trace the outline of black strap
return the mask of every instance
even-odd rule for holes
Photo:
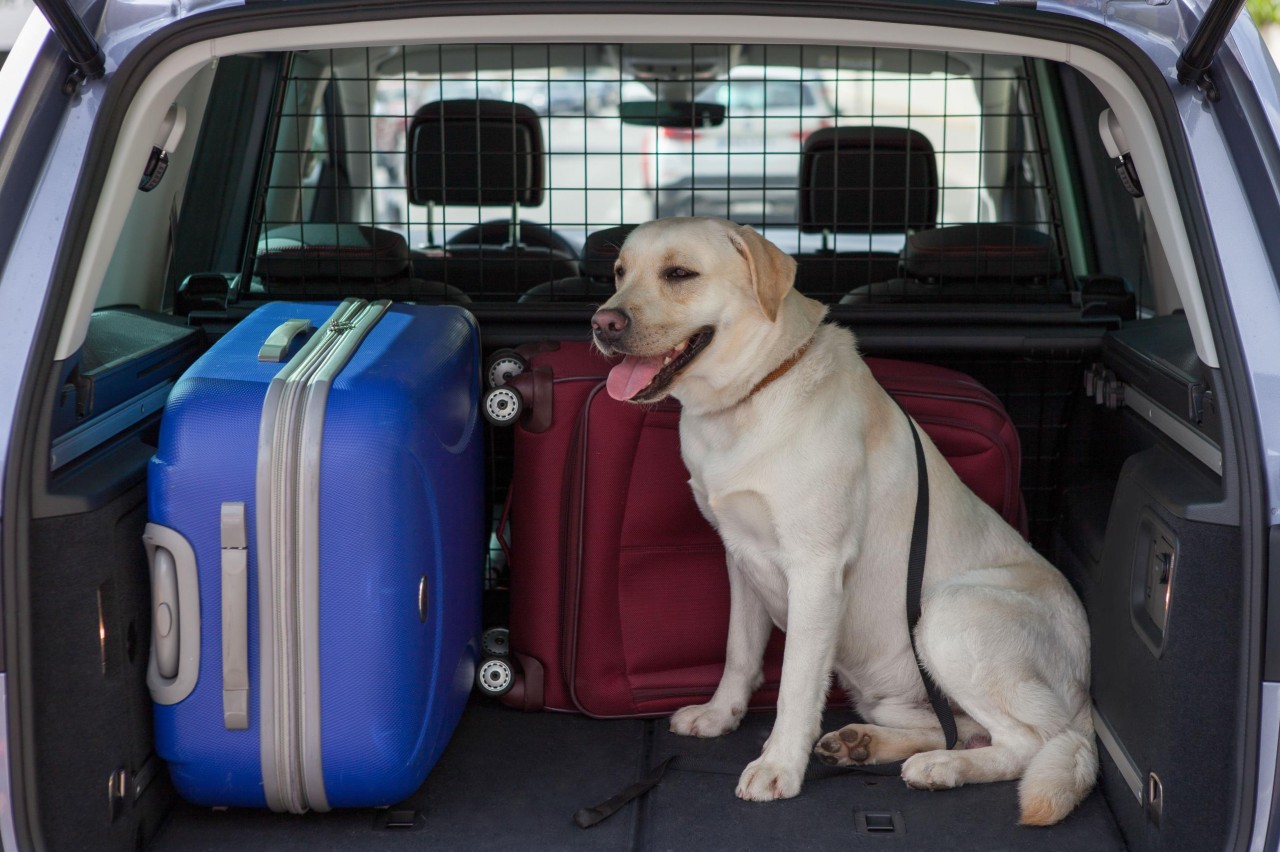
[[[579,810],[574,816],[574,822],[581,828],[589,828],[605,820],[633,800],[647,793],[659,783],[675,756],[670,756],[652,769],[645,777],[629,786],[609,799],[597,805]]]
[[[947,750],[954,748],[958,740],[955,720],[946,698],[921,663],[914,635],[915,629],[921,616],[921,600],[926,557],[929,514],[929,487],[926,461],[922,444],[916,427],[909,414],[903,407],[914,443],[918,477],[917,498],[909,551],[907,582],[906,609],[910,642],[929,701],[942,728]]]

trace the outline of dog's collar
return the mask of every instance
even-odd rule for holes
[[[766,387],[783,376],[795,366],[810,348],[816,336],[816,330],[812,336],[789,357],[782,362],[772,371],[760,380],[737,404],[743,404]]]

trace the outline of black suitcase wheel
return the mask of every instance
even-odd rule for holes
[[[509,630],[505,627],[492,627],[482,632],[482,651],[486,656],[495,657],[507,657],[509,652]]]
[[[524,372],[528,365],[526,360],[514,349],[504,348],[494,352],[488,360],[485,373],[488,387],[495,388],[504,385],[509,378]]]
[[[523,401],[518,393],[512,388],[502,386],[493,388],[486,392],[482,399],[482,410],[487,421],[494,426],[507,426],[513,424],[518,418],[523,408]]]
[[[486,658],[481,663],[476,674],[476,683],[481,692],[492,697],[498,697],[509,691],[514,684],[514,672],[509,662],[503,658]]]

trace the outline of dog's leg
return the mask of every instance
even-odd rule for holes
[[[1064,619],[1060,623],[1044,616],[1045,603],[1021,591],[967,583],[940,587],[927,602],[916,636],[921,656],[943,691],[990,732],[991,746],[964,751],[930,751],[913,756],[904,763],[902,777],[910,786],[929,789],[957,787],[964,784],[1021,778],[1029,763],[1049,742],[1078,724],[1075,717],[1087,717],[1087,635]],[[1064,768],[1063,775],[1090,774],[1088,759],[1079,765]],[[1011,572],[992,570],[987,575],[997,581]],[[953,641],[955,636],[965,636],[965,642]]]
[[[914,704],[910,705],[883,701],[872,707],[859,707],[861,714],[876,724],[851,724],[823,736],[813,750],[822,763],[841,766],[881,764],[905,759],[917,753],[945,748],[945,737],[931,708]],[[955,716],[959,747],[966,749],[990,746],[990,736],[982,726],[966,714],[957,712]]]
[[[759,596],[730,556],[728,567],[730,587],[730,615],[725,668],[720,682],[710,702],[681,708],[670,719],[670,730],[676,734],[709,737],[720,736],[737,728],[751,697],[762,681],[762,659],[772,627],[772,622]]]
[[[789,578],[804,578],[789,583],[787,593],[787,624],[789,628],[785,650],[776,721],[760,757],[750,763],[741,775],[736,792],[741,799],[764,801],[793,797],[799,792],[810,753],[820,729],[821,713],[827,691],[842,598],[839,566],[818,564],[811,564],[785,571]]]

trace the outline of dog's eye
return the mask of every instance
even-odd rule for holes
[[[697,277],[698,273],[683,267],[668,267],[663,273],[663,277],[669,280],[682,280]]]
[[[616,266],[614,272],[615,277],[620,279],[625,276],[625,268],[621,266]]]

